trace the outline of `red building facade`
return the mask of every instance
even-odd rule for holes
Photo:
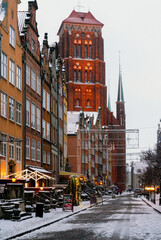
[[[111,182],[117,185],[124,190],[126,182],[126,158],[125,129],[125,113],[121,71],[119,77],[119,81],[117,105],[117,117],[115,118],[112,112],[107,107],[107,87],[105,83],[105,73],[104,50],[104,41],[102,37],[102,32],[103,24],[96,19],[90,12],[85,13],[83,12],[76,12],[74,9],[71,14],[62,23],[58,32],[59,38],[60,55],[65,61],[68,96],[68,111],[78,111],[82,110],[85,112],[97,112],[100,106],[102,110],[101,112],[102,126],[106,126],[107,132],[109,133],[108,138],[109,147],[112,146],[111,151]]]
[[[66,71],[67,84],[68,92],[68,111],[80,111],[81,109],[84,111],[98,111],[99,106],[102,106],[102,109],[106,109],[107,95],[107,88],[105,84],[105,73],[104,50],[104,44],[102,36],[102,30],[103,24],[95,19],[93,15],[90,12],[86,13],[79,13],[73,10],[69,17],[63,21],[58,33],[60,37],[60,51],[61,57],[65,59]],[[103,126],[107,121],[107,115],[105,111],[102,111]]]

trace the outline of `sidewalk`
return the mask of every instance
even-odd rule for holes
[[[0,238],[1,240],[10,239],[14,239],[19,236],[29,232],[33,231],[42,227],[45,225],[49,225],[60,220],[68,217],[84,210],[85,210],[90,207],[90,202],[88,201],[84,202],[82,202],[80,206],[74,206],[74,211],[62,211],[62,208],[57,208],[56,210],[52,209],[51,208],[50,213],[45,213],[43,214],[43,218],[35,217],[35,213],[31,214],[34,216],[32,218],[22,221],[17,221],[5,220],[1,219],[0,222]]]
[[[159,200],[160,194],[156,194],[156,204],[155,204],[149,200],[144,197],[141,197],[141,199],[155,210],[160,213],[161,213],[161,206],[159,206]]]

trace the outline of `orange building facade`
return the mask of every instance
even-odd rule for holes
[[[22,124],[23,120],[22,116],[23,108],[23,99],[22,95],[23,91],[22,74],[22,58],[23,50],[21,45],[21,41],[19,35],[17,17],[17,6],[20,1],[16,0],[5,0],[0,2],[0,22],[1,50],[0,48],[1,56],[0,94],[1,103],[0,108],[0,130],[1,150],[1,154],[4,157],[0,157],[0,178],[3,178],[8,175],[22,170],[22,155],[23,137]]]

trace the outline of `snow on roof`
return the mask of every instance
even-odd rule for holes
[[[68,111],[67,114],[68,123],[67,124],[67,134],[75,134],[78,130],[79,126],[79,122],[80,112],[76,111]],[[89,117],[93,117],[94,125],[95,125],[97,120],[98,112],[84,112],[83,111],[84,115],[85,118],[89,116]]]
[[[67,127],[67,134],[75,134],[77,132],[79,125],[79,118],[80,112],[67,112],[67,120],[68,118]]]
[[[32,166],[33,167],[29,166],[28,166],[30,170],[37,171],[43,173],[51,173],[51,172],[46,170],[43,168],[36,167]]]
[[[24,35],[23,34],[22,32],[25,25],[25,20],[27,17],[27,13],[29,12],[25,11],[18,11],[18,23],[19,31],[20,35]]]
[[[0,21],[2,22],[4,20],[6,12],[7,4],[7,2],[4,3],[3,0],[0,0]]]

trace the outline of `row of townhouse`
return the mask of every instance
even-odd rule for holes
[[[84,111],[76,112],[74,111],[68,112],[68,143],[70,147],[68,149],[68,157],[73,171],[83,175],[88,179],[98,184],[101,182],[103,184],[108,184],[111,182],[107,182],[111,174],[111,170],[107,168],[109,163],[108,152],[108,131],[102,126],[101,113],[101,108],[99,108],[97,112],[82,112]]]
[[[0,178],[3,179],[7,176],[11,176],[26,169],[33,171],[38,171],[55,178],[55,183],[59,182],[59,170],[64,170],[67,157],[67,96],[65,80],[65,68],[63,62],[59,57],[58,46],[55,42],[52,46],[49,46],[47,33],[45,33],[43,43],[41,48],[38,38],[39,36],[36,19],[36,12],[38,8],[37,1],[28,1],[28,11],[18,11],[18,5],[21,2],[17,0],[0,0],[0,61],[1,65],[0,80],[0,149],[1,153],[0,160]],[[43,179],[38,184],[43,186],[50,185],[48,181]],[[35,184],[31,181],[30,185]]]

